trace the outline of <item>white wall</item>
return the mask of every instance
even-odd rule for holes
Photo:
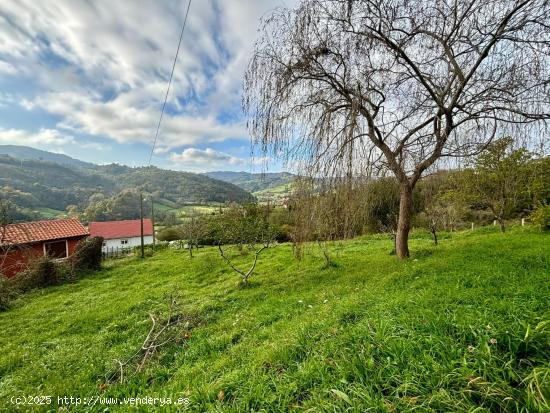
[[[141,245],[141,237],[128,237],[130,238],[112,239],[108,239],[104,240],[104,245],[102,249],[104,251],[110,251],[111,249],[115,250],[118,248],[127,248],[139,246]],[[144,245],[153,244],[153,235],[144,236]],[[120,241],[124,239],[129,241],[127,244],[122,244]]]

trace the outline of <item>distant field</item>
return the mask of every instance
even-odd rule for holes
[[[333,266],[325,267],[321,252],[312,244],[301,262],[293,258],[291,245],[283,244],[265,251],[247,289],[237,286],[238,276],[221,261],[216,248],[203,248],[192,259],[186,252],[164,251],[144,260],[133,258],[107,262],[102,271],[71,284],[34,291],[20,298],[13,309],[0,314],[0,409],[9,413],[18,409],[8,401],[14,395],[60,395],[116,397],[189,397],[188,411],[242,412],[247,411],[284,412],[424,412],[428,411],[525,412],[547,412],[550,398],[550,234],[515,228],[503,235],[492,227],[441,235],[440,246],[434,247],[427,233],[413,233],[411,260],[400,262],[388,253],[392,244],[386,236],[371,236],[332,245]],[[201,323],[175,343],[165,346],[137,375],[123,375],[122,383],[106,381],[106,376],[117,372],[118,363],[140,348],[150,328],[149,313],[165,312],[167,294],[177,294],[182,305],[177,314],[193,314]],[[150,411],[154,409],[98,406],[82,408],[70,411]],[[236,262],[244,266],[251,258],[243,255]],[[174,406],[165,406],[160,412],[177,411]]]
[[[287,195],[291,193],[293,188],[293,184],[291,183],[286,183],[288,184],[284,184],[274,187],[265,189],[252,193],[256,196],[265,196],[270,194],[277,195]]]
[[[263,204],[268,202],[272,202],[276,204],[282,203],[283,199],[288,197],[292,194],[293,188],[293,183],[287,183],[274,187],[255,192],[253,194],[257,199],[259,203]]]
[[[48,219],[59,218],[67,216],[67,212],[65,211],[52,209],[48,208],[41,207],[39,208],[22,208],[22,211],[26,212],[30,214],[37,214],[40,218],[44,219]]]
[[[209,205],[190,205],[177,209],[179,215],[183,217],[192,215],[197,214],[210,214],[214,212],[216,213],[220,211],[220,204],[211,204]],[[225,206],[221,206],[222,210]]]
[[[195,215],[199,214],[203,215],[215,213],[219,213],[220,207],[223,209],[226,207],[222,204],[214,204],[214,203],[206,205],[189,205],[182,207],[170,207],[164,204],[158,203],[160,204],[155,203],[155,209],[165,212],[172,212],[179,218],[186,218]]]

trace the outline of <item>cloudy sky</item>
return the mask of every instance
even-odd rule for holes
[[[87,161],[98,163],[118,162],[134,166],[147,164],[188,0],[1,0],[0,5],[0,144],[19,144],[62,153]],[[260,17],[277,7],[292,7],[294,0],[195,0],[191,6],[153,164],[167,168],[194,171],[217,170],[253,170],[258,160],[250,159],[250,142],[241,111],[242,74],[250,56]],[[269,170],[280,170],[280,163],[270,162]]]

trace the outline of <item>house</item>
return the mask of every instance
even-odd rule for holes
[[[63,259],[68,257],[74,252],[78,242],[86,238],[89,234],[85,227],[76,219],[59,219],[53,220],[38,221],[10,224],[0,228],[0,272],[5,276],[10,277],[25,269],[31,259],[41,256],[49,256],[55,259]]]
[[[107,221],[105,222],[89,222],[89,228],[90,236],[94,237],[97,236],[104,238],[103,251],[105,252],[119,248],[126,248],[135,247],[141,245],[141,224],[139,219],[137,220]],[[153,225],[151,219],[143,219],[143,224],[144,244],[153,244]]]

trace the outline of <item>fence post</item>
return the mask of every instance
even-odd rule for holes
[[[496,218],[493,222],[493,226],[496,226],[497,221]]]
[[[474,224],[472,221],[471,225],[471,229],[473,232],[474,228]]]
[[[522,228],[523,227],[525,226],[525,218],[522,218],[521,221]]]

